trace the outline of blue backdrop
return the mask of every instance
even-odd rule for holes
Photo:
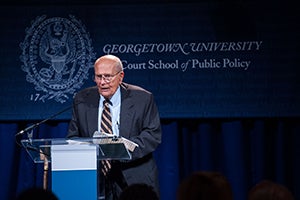
[[[93,62],[99,56],[109,53],[117,55],[122,59],[125,69],[125,81],[142,86],[154,93],[161,115],[163,130],[163,141],[155,153],[159,168],[162,200],[175,199],[176,189],[181,180],[193,171],[202,170],[213,170],[222,172],[229,179],[234,192],[235,200],[245,200],[250,187],[260,180],[269,179],[286,185],[294,194],[296,199],[300,199],[299,188],[300,151],[299,124],[300,109],[299,64],[299,13],[297,7],[290,3],[249,1],[206,1],[195,3],[170,2],[160,3],[110,3],[98,5],[76,4],[72,5],[43,3],[38,4],[4,5],[0,7],[1,40],[0,87],[1,91],[0,102],[0,173],[1,179],[0,199],[12,199],[21,191],[29,187],[42,186],[43,166],[34,164],[24,149],[16,145],[15,134],[30,125],[49,117],[71,105],[74,93],[83,88],[93,85]],[[34,138],[58,138],[65,137],[70,117],[70,109],[34,129]]]
[[[0,7],[1,41],[0,88],[2,92],[0,119],[4,120],[43,119],[71,104],[74,93],[83,88],[93,85],[93,62],[99,56],[110,53],[118,56],[123,60],[125,71],[125,81],[138,84],[153,92],[156,98],[162,118],[227,117],[247,117],[298,116],[300,112],[299,103],[300,98],[299,75],[299,36],[300,32],[298,28],[299,14],[290,4],[252,2],[213,2],[191,3],[115,4],[91,5],[64,5],[56,6],[42,5],[4,6]],[[58,119],[69,119],[70,111],[58,116]]]

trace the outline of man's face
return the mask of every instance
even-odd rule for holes
[[[94,67],[95,75],[95,79],[94,79],[97,85],[99,93],[104,97],[108,99],[110,99],[116,91],[118,87],[122,81],[124,76],[124,72],[123,71],[119,71],[115,64],[118,64],[114,60],[106,58],[101,59],[95,63]]]

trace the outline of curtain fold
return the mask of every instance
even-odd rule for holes
[[[176,190],[179,184],[183,179],[194,171],[203,170],[218,171],[224,174],[231,183],[235,200],[246,200],[248,190],[256,183],[263,179],[269,179],[285,185],[292,191],[296,199],[300,199],[299,189],[300,183],[299,175],[300,163],[300,136],[299,132],[300,128],[299,118],[284,118],[280,119],[268,118],[246,119],[162,119],[162,128],[163,132],[162,143],[158,148],[154,154],[156,160],[159,168],[160,190],[162,200],[176,199]],[[18,193],[27,188],[37,186],[42,187],[43,183],[43,164],[35,164],[25,150],[17,145],[15,135],[21,129],[32,124],[22,121],[16,122],[0,122],[0,152],[1,168],[0,172],[2,185],[6,187],[0,187],[0,199],[13,199]],[[33,131],[33,138],[60,138],[65,137],[69,122],[56,120],[42,124]],[[26,133],[21,137],[27,138]],[[51,176],[49,181],[51,184]]]

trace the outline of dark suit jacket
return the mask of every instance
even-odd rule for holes
[[[120,126],[119,131],[120,135],[138,144],[140,146],[132,152],[132,161],[126,162],[121,162],[122,172],[128,184],[139,183],[145,183],[153,186],[158,193],[158,174],[156,164],[152,157],[152,153],[161,142],[161,130],[160,119],[157,107],[155,103],[153,94],[137,86],[124,83],[120,84],[121,92]],[[73,112],[68,131],[68,137],[92,137],[94,132],[98,130],[98,116],[99,100],[100,98],[97,87],[95,86],[83,90],[77,93],[74,100]]]

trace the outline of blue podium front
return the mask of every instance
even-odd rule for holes
[[[95,145],[87,144],[69,144],[67,145],[52,145],[51,149],[51,153],[52,161],[51,159],[52,181],[52,192],[61,200],[94,200],[98,199],[97,188],[97,149]]]

